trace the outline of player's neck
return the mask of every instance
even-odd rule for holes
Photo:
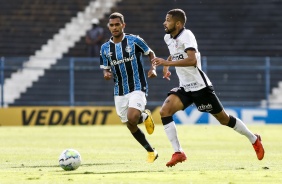
[[[117,37],[113,37],[113,41],[114,43],[118,43],[122,41],[124,36],[124,34],[122,34]]]
[[[171,37],[174,38],[175,38],[183,31],[184,27],[180,28],[182,29],[178,29],[171,33]]]

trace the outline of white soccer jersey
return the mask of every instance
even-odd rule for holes
[[[201,56],[199,51],[198,50],[197,42],[194,35],[191,31],[187,29],[183,29],[176,37],[177,38],[172,38],[170,34],[166,34],[164,37],[164,41],[165,41],[168,47],[172,60],[173,61],[180,60],[188,57],[187,52],[186,54],[187,49],[192,48],[196,49],[197,66],[177,67],[175,67],[179,80],[179,85],[185,89],[185,91],[197,91],[204,88],[205,87],[213,85],[207,76],[201,69]]]

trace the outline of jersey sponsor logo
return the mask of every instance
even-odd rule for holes
[[[201,104],[201,105],[197,107],[199,111],[204,111],[208,112],[212,110],[213,108],[211,104],[206,104],[208,105]]]
[[[127,62],[134,60],[134,56],[132,55],[131,57],[127,58],[126,57],[120,60],[112,60],[111,63],[110,61],[111,65],[116,65]]]
[[[184,86],[182,87],[186,90],[184,91],[189,91],[189,90],[198,88],[203,86],[203,85],[197,82],[193,82],[191,83],[182,85]]]
[[[187,88],[185,87],[189,88],[193,88],[199,85],[197,82],[192,82],[194,83],[191,83],[183,85],[184,88]]]
[[[172,56],[172,60],[179,60],[184,59],[184,58],[183,54],[177,54],[179,55],[174,55]]]

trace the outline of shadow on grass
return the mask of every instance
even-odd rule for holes
[[[146,170],[145,171],[139,170],[135,170],[137,171],[114,171],[110,172],[112,171],[104,172],[86,172],[88,171],[80,173],[76,172],[74,173],[70,172],[63,174],[66,175],[77,175],[92,174],[127,174],[131,173],[129,174],[136,173],[149,173],[166,172],[163,170],[150,171]]]
[[[45,165],[29,166],[25,166],[23,163],[21,166],[11,167],[12,168],[47,168],[56,167],[60,167],[58,163],[58,165]],[[126,164],[124,163],[94,163],[92,164],[82,164],[83,167],[100,166],[98,165],[117,165]]]

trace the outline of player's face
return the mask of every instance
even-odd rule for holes
[[[176,24],[171,15],[167,14],[166,17],[165,22],[163,23],[165,30],[165,31],[167,34],[171,34],[175,32],[176,32]]]
[[[125,26],[125,24],[124,22],[123,24],[119,18],[115,18],[113,19],[109,19],[108,27],[113,37],[121,37],[119,36],[123,35],[123,30]]]

